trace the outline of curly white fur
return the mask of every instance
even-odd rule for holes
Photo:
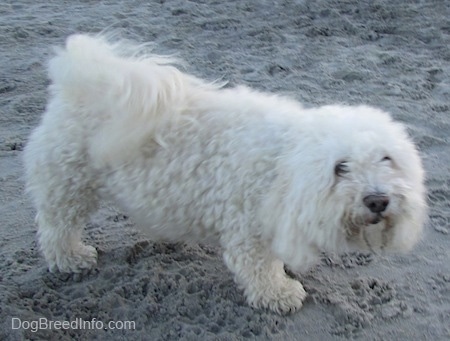
[[[300,269],[315,260],[320,252],[345,250],[348,245],[359,245],[365,249],[386,248],[397,250],[412,248],[420,235],[426,214],[424,176],[419,155],[401,124],[393,122],[388,114],[370,107],[326,106],[309,110],[290,99],[257,92],[244,87],[222,89],[181,72],[170,64],[172,60],[144,53],[137,48],[119,43],[110,43],[102,37],[75,35],[68,39],[65,49],[60,49],[50,63],[51,98],[41,123],[32,134],[25,151],[27,187],[35,202],[40,246],[51,270],[76,271],[96,265],[96,248],[82,244],[81,235],[84,225],[101,198],[113,199],[136,219],[154,240],[175,241],[217,239],[223,247],[225,263],[233,273],[251,305],[281,312],[295,311],[301,307],[306,294],[300,282],[288,277],[283,270],[284,263],[294,269]],[[390,201],[384,211],[373,213],[364,202],[368,196],[381,194]]]

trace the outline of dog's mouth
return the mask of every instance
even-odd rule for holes
[[[392,224],[391,220],[388,216],[381,213],[375,214],[369,214],[361,218],[348,221],[345,227],[346,232],[349,237],[353,237],[358,235],[364,229],[377,224],[384,222],[384,230],[388,230],[392,228]]]
[[[369,225],[373,225],[377,224],[383,220],[385,218],[379,213],[373,215],[367,219],[366,220],[366,224]]]
[[[394,220],[388,215],[379,214],[373,214],[362,217],[347,222],[345,229],[348,241],[355,246],[359,246],[372,252],[377,252],[377,250],[383,250],[388,246],[391,238],[391,233],[394,226]]]

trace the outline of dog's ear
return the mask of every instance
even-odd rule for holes
[[[404,184],[400,193],[396,193],[403,198],[401,206],[401,211],[394,222],[394,228],[391,233],[390,239],[385,249],[388,250],[405,252],[411,250],[413,247],[422,236],[424,226],[428,217],[427,214],[428,209],[426,201],[426,188],[424,182],[426,176],[424,170],[419,152],[408,135],[406,128],[403,124],[396,122],[390,122],[388,129],[389,134],[383,133],[383,140],[389,138],[389,151],[392,161]]]
[[[323,154],[312,153],[311,155],[292,156],[290,160],[281,160],[279,175],[268,194],[261,213],[265,226],[264,230],[271,239],[272,251],[284,262],[294,269],[300,269],[312,262],[320,251],[324,249],[331,250],[336,249],[338,244],[342,244],[340,229],[340,223],[345,207],[345,203],[336,201],[332,192],[336,179],[334,162],[330,159],[323,158]]]
[[[417,169],[420,163],[411,163],[411,169],[409,169],[412,174],[404,175],[404,178],[413,180],[405,187],[402,195],[404,199],[401,206],[402,214],[398,216],[393,229],[390,240],[386,246],[386,251],[398,251],[403,252],[410,251],[422,236],[424,226],[428,218],[427,213],[428,209],[426,201],[426,190],[422,179],[423,169]]]

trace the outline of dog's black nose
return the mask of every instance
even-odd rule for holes
[[[363,200],[365,206],[369,208],[371,212],[376,213],[380,213],[384,211],[387,207],[389,203],[389,197],[385,195],[367,195]]]

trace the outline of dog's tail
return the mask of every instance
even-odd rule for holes
[[[64,49],[58,49],[56,55],[49,63],[49,73],[52,84],[50,88],[54,98],[59,98],[81,117],[77,119],[98,122],[92,133],[93,141],[90,141],[92,158],[97,161],[111,163],[130,153],[130,149],[139,148],[138,144],[148,137],[158,141],[158,131],[178,118],[186,105],[187,92],[193,86],[201,86],[202,82],[183,73],[173,66],[174,58],[162,57],[146,53],[146,46],[138,46],[124,42],[111,43],[104,36],[73,35],[68,38]]]

